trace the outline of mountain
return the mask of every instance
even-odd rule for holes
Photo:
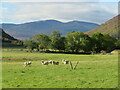
[[[86,33],[90,35],[96,32],[104,33],[109,34],[117,38],[120,38],[120,27],[118,26],[120,23],[120,15],[117,16],[102,24],[94,29],[87,32]]]
[[[1,36],[3,37],[0,37],[3,41],[7,41],[18,40],[8,34],[2,29],[0,27],[0,34],[3,34]]]
[[[31,22],[20,24],[8,24],[4,23],[1,25],[0,26],[9,33],[16,38],[23,39],[25,39],[34,35],[35,34],[45,34],[50,35],[50,34],[53,30],[57,30],[60,31],[61,34],[64,35],[68,32],[73,31],[79,31],[86,32],[95,28],[100,25],[97,25],[99,24],[94,23],[79,21],[73,21],[65,23],[55,20],[45,20],[43,21],[39,21]]]
[[[23,47],[22,42],[23,41],[21,41],[17,39],[16,39],[7,33],[1,28],[0,29],[0,38],[2,41],[2,47],[5,48],[10,48],[13,47],[11,48],[17,47],[15,48],[21,47],[19,48]]]

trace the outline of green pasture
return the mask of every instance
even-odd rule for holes
[[[118,86],[118,55],[86,55],[66,54],[62,54],[42,53],[34,53],[18,51],[3,51],[2,70],[2,87],[5,88],[117,88]],[[61,63],[62,59],[70,60],[75,66],[77,60],[79,63],[76,69],[77,70],[71,70],[70,65],[65,65]],[[47,61],[52,60],[59,61],[60,63],[60,65],[50,65],[46,66],[41,64],[41,60],[43,60]],[[23,67],[24,60],[25,61],[29,61],[29,60],[33,62],[31,66],[25,67]]]

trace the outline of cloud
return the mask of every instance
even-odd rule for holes
[[[2,22],[4,12],[5,13],[7,13],[7,8],[0,7],[0,22]]]
[[[116,16],[118,11],[117,8],[117,4],[107,3],[84,3],[80,2],[82,3],[8,3],[12,5],[13,5],[15,10],[11,11],[8,10],[12,8],[5,9],[9,11],[5,12],[3,12],[4,16],[3,20],[5,21],[5,20],[13,22],[21,23],[33,21],[43,20],[50,19],[54,19],[62,21],[79,20],[85,21],[89,21],[93,22],[102,23],[110,19],[114,16]]]
[[[0,0],[3,2],[73,2],[73,0]],[[74,2],[119,2],[119,0],[74,0]]]

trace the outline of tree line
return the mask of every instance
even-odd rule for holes
[[[93,34],[90,36],[84,33],[79,31],[75,31],[69,32],[65,35],[67,36],[62,36],[60,32],[58,31],[54,31],[50,34],[52,35],[41,34],[37,34],[33,36],[31,40],[25,40],[23,43],[25,47],[31,51],[35,49],[38,51],[49,51],[66,52],[78,53],[81,52],[101,52],[99,51],[103,50],[107,52],[109,52],[115,49],[120,49],[120,40],[117,39],[113,37],[108,34],[103,34],[98,32]]]

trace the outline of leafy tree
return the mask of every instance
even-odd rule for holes
[[[11,43],[17,45],[21,45],[22,47],[23,43],[23,42],[19,40],[12,40]]]
[[[66,36],[66,40],[67,40],[66,44],[67,50],[71,50],[73,52],[77,52],[81,50],[87,50],[88,46],[87,46],[89,43],[89,37],[83,33],[78,31],[74,31],[72,32],[68,32]]]
[[[38,52],[40,49],[44,50],[48,49],[48,47],[50,43],[50,39],[48,35],[42,34],[37,34],[33,36],[33,39],[37,41],[38,46],[37,50],[38,48]]]
[[[55,50],[64,50],[65,49],[64,46],[65,38],[60,36],[62,35],[58,32],[60,31],[53,31],[50,36],[51,42],[51,48]]]
[[[36,49],[36,43],[32,40],[25,40],[24,42],[23,40],[23,45],[27,47],[29,50],[30,51],[32,51],[35,47]]]
[[[91,39],[92,37],[93,45],[93,51],[99,52],[103,49],[103,45],[102,45],[104,38],[103,37],[104,35],[98,32],[93,34],[92,33]]]
[[[111,35],[105,34],[104,34],[97,32],[98,33],[94,33],[91,37],[93,40],[93,46],[94,44],[93,50],[97,51],[95,52],[100,52],[101,50],[105,50],[109,52],[110,51],[114,49],[115,48],[115,44],[116,40],[115,38],[110,36]]]
[[[103,39],[104,39],[102,44],[103,48],[103,50],[105,50],[109,52],[113,50],[113,48],[114,50],[116,45],[115,44],[117,40],[117,39],[113,37],[108,34],[104,34]]]
[[[58,44],[58,48],[56,49],[60,50],[64,50],[65,52],[65,41],[66,41],[65,37],[61,36],[63,37],[60,37]]]
[[[85,52],[90,52],[92,50],[93,44],[91,43],[93,43],[91,38],[86,34],[85,33],[83,37],[81,37],[80,43],[81,41],[80,45],[81,43],[81,49]]]
[[[98,52],[100,52],[102,50],[109,52],[114,49],[119,49],[120,44],[120,40],[117,40],[117,39],[113,37],[108,34],[104,34],[100,33],[99,32],[95,33],[90,37],[86,34],[83,33],[79,31],[75,31],[69,32],[67,33],[66,37],[60,35],[59,31],[53,31],[50,36],[43,34],[37,34],[33,36],[33,39],[36,41],[30,40],[28,40],[24,41],[24,44],[28,49],[33,50],[35,48],[37,48],[39,50],[46,50],[51,48],[52,49],[61,51],[65,50],[75,52],[77,53],[82,50],[82,51],[87,52],[93,51]]]
[[[115,44],[116,45],[116,49],[120,49],[120,39],[118,39]]]

